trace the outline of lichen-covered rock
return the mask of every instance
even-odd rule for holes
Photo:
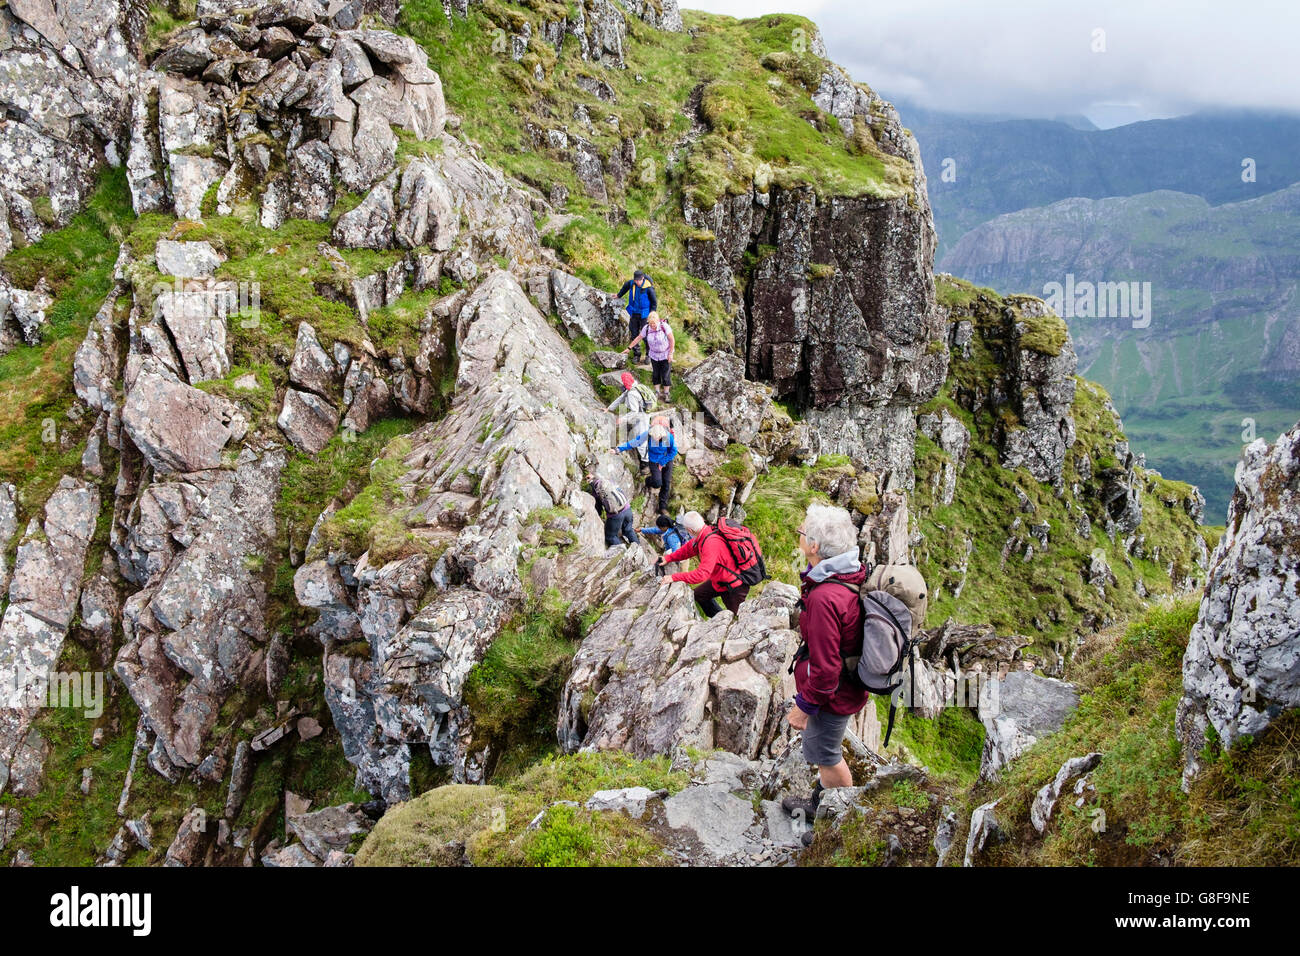
[[[451,766],[456,780],[479,782],[485,766],[473,751],[473,725],[460,700],[462,682],[525,593],[518,572],[522,524],[533,510],[561,507],[571,511],[578,541],[602,553],[600,525],[570,461],[604,458],[608,474],[624,473],[609,450],[612,428],[573,352],[509,273],[494,270],[471,295],[457,297],[453,319],[458,357],[456,401],[447,417],[414,431],[399,482],[406,499],[401,512],[416,555],[374,571],[365,555],[342,556],[335,565],[314,560],[299,571],[294,584],[303,603],[322,611],[315,633],[330,643],[363,636],[370,651],[364,655],[332,653],[326,662],[326,694],[347,755],[368,787],[392,801],[408,798],[411,745],[429,746],[435,762]],[[443,552],[431,571],[422,544]],[[407,677],[393,670],[398,657],[415,667]],[[432,582],[435,592],[421,609],[419,602]]]
[[[212,276],[225,257],[214,250],[210,243],[203,241],[180,242],[162,238],[156,245],[155,259],[158,269],[162,274],[186,278],[207,278]]]
[[[289,379],[292,384],[326,398],[338,389],[341,379],[338,367],[331,356],[321,345],[314,328],[304,320],[298,324],[294,354],[289,371]]]
[[[92,192],[102,167],[123,160],[129,124],[131,98],[140,69],[127,37],[130,5],[121,0],[17,0],[0,13],[0,103],[8,119],[0,128],[0,203],[6,213],[0,244],[0,256],[12,248],[11,226],[33,243],[49,228],[65,226]],[[43,220],[35,203],[47,200],[50,214]]]
[[[593,625],[574,659],[572,672],[563,692],[558,731],[564,749],[623,750],[642,758],[670,752],[675,746],[718,747],[751,759],[774,739],[781,721],[782,679],[799,637],[790,627],[795,588],[770,582],[759,597],[742,605],[738,617],[725,612],[712,619],[699,619],[689,587],[646,577],[637,589]]]
[[[220,467],[223,450],[231,439],[237,440],[246,432],[247,422],[233,404],[182,382],[155,358],[132,355],[128,360],[125,377],[126,395],[122,412],[122,426],[135,445],[154,468],[163,473],[191,472]]]
[[[282,448],[275,447],[261,454],[245,449],[236,468],[210,476],[185,476],[200,483],[200,500],[187,524],[184,549],[167,560],[123,606],[122,623],[126,642],[117,655],[115,670],[147,720],[168,762],[178,767],[197,767],[222,704],[235,688],[255,686],[265,680],[265,584],[257,571],[275,532],[274,506],[279,497],[279,476],[287,458]],[[128,563],[123,570],[128,579],[139,579]]]
[[[45,504],[43,521],[32,520],[23,541],[19,544],[0,629],[0,792],[9,789],[21,796],[32,796],[38,789],[48,746],[31,724],[44,704],[68,628],[76,612],[88,547],[95,530],[100,501],[97,488],[65,476]],[[11,524],[12,506],[4,506],[4,501],[12,501],[11,491],[0,495],[0,523]]]
[[[395,214],[391,183],[384,182],[374,188],[357,207],[340,217],[333,231],[332,238],[334,243],[345,248],[366,248],[381,249],[391,246]]]
[[[291,444],[307,454],[315,454],[325,447],[334,434],[338,424],[338,409],[316,394],[287,388],[281,412],[277,419],[277,425]]]
[[[1183,692],[1176,719],[1177,734],[1183,745],[1185,787],[1200,770],[1200,755],[1212,730],[1225,749],[1245,735],[1260,735],[1283,711],[1300,706],[1300,427],[1296,425],[1270,446],[1261,438],[1246,448],[1236,470],[1236,486],[1229,508],[1226,530],[1212,556],[1207,585],[1183,660]]]
[[[164,324],[182,363],[186,380],[192,385],[207,380],[223,378],[230,370],[230,360],[227,351],[228,316],[237,310],[233,292],[219,288],[195,291],[170,291],[160,294],[155,301],[156,313]]]

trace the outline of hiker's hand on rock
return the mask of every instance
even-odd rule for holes
[[[808,717],[806,713],[795,704],[791,709],[787,716],[787,721],[793,729],[802,731],[806,729]]]

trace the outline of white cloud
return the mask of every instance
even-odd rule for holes
[[[1189,0],[983,0],[877,0],[867,4],[845,0],[814,0],[755,5],[731,0],[689,0],[693,7],[747,17],[779,9],[812,17],[822,29],[830,55],[861,81],[930,109],[1039,116],[1096,111],[1104,104],[1126,103],[1138,115],[1172,115],[1202,108],[1300,109],[1300,5],[1282,0],[1260,0],[1250,5],[1217,5]],[[1105,52],[1094,52],[1095,30],[1104,30]]]

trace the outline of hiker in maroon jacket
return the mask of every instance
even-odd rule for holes
[[[837,507],[810,505],[799,533],[799,546],[809,565],[802,575],[802,607],[798,623],[803,643],[796,655],[794,669],[797,693],[787,718],[792,728],[802,731],[802,750],[805,760],[819,768],[819,780],[810,798],[785,797],[783,809],[811,824],[824,788],[852,786],[852,777],[842,754],[841,744],[850,718],[866,705],[870,694],[842,678],[844,657],[859,655],[862,642],[862,608],[858,590],[866,579],[866,571],[860,562],[856,531],[847,511]],[[811,828],[804,833],[806,843],[811,836]]]

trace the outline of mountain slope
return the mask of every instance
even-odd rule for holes
[[[195,16],[155,9],[130,66],[127,122],[103,127],[77,165],[101,170],[102,190],[81,217],[24,234],[2,266],[10,282],[5,379],[41,395],[41,407],[7,420],[29,452],[3,462],[0,505],[7,598],[0,627],[0,679],[28,681],[28,660],[111,677],[101,716],[26,702],[0,718],[0,860],[38,864],[347,865],[378,818],[399,835],[421,829],[396,804],[443,816],[430,831],[463,840],[481,812],[496,828],[468,858],[500,862],[659,861],[682,841],[656,826],[622,828],[586,802],[596,784],[664,788],[668,830],[698,833],[697,862],[779,863],[798,851],[798,835],[773,798],[808,783],[784,715],[795,651],[796,531],[807,503],[832,500],[849,510],[868,561],[921,563],[937,591],[917,673],[940,698],[919,702],[882,759],[875,709],[856,718],[855,774],[920,787],[925,759],[962,787],[986,770],[987,728],[970,708],[943,706],[954,665],[993,681],[1015,672],[1041,688],[1107,620],[1137,610],[1147,596],[1198,587],[1207,556],[1196,491],[1143,470],[1102,390],[1080,381],[1065,324],[1035,298],[990,294],[933,276],[934,234],[917,147],[890,106],[823,57],[815,26],[802,18],[673,16],[673,4],[409,3],[286,1],[246,9],[235,0],[200,0]],[[644,524],[655,518],[605,412],[626,329],[608,294],[633,266],[648,266],[680,338],[672,413],[683,452],[670,507],[747,520],[761,535],[775,575],[736,614],[701,620],[687,585],[654,576],[651,545],[609,549],[584,478],[592,470],[623,487]],[[48,55],[48,45],[6,9],[4,27]],[[7,187],[43,209],[41,183]],[[120,5],[104,29],[133,35]],[[83,241],[85,270],[59,259]],[[718,805],[741,826],[710,829]]]
[[[1208,496],[1212,520],[1221,521],[1231,492],[1232,469],[1241,448],[1257,435],[1273,436],[1300,417],[1300,393],[1293,384],[1300,369],[1300,308],[1296,279],[1300,271],[1300,193],[1300,184],[1249,201],[1212,206],[1199,197],[1169,191],[1100,200],[1072,199],[999,217],[963,236],[942,259],[941,267],[979,283],[1043,296],[1047,283],[1120,281],[1151,283],[1151,313],[1143,318],[1067,316],[1084,374],[1109,388],[1133,435],[1155,466],[1180,479],[1197,483]]]
[[[1204,114],[1135,123],[1106,130],[1078,130],[1062,122],[1042,120],[993,120],[904,107],[904,120],[918,138],[932,180],[930,189],[942,257],[969,230],[999,215],[1075,197],[1096,199],[1169,190],[1200,196],[1213,205],[1257,198],[1300,181],[1300,117],[1272,114]],[[1243,159],[1254,159],[1254,180],[1242,181]],[[948,159],[955,161],[955,181],[939,175]]]

